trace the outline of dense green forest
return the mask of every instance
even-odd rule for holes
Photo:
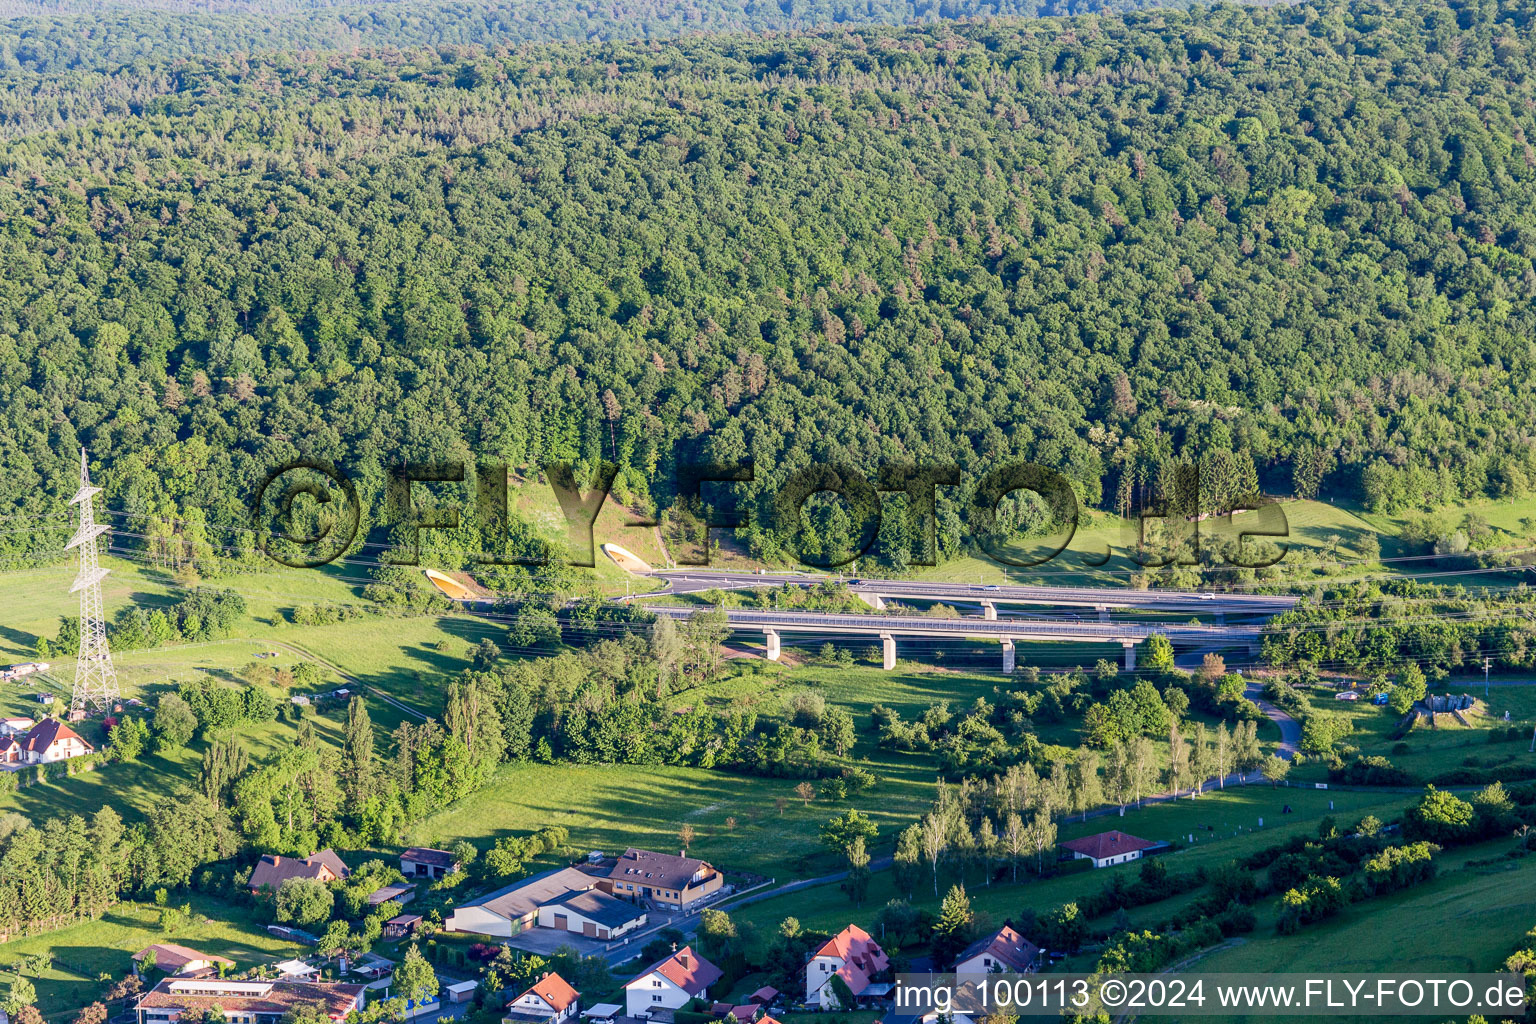
[[[1448,4],[1426,0],[1393,8],[1367,2],[842,29],[782,36],[224,56],[136,64],[132,77],[83,70],[41,81],[18,69],[0,100],[11,136],[0,151],[0,402],[0,514],[56,515],[74,486],[74,449],[88,445],[117,514],[203,521],[227,544],[263,471],[298,453],[343,463],[377,499],[385,467],[401,459],[617,462],[621,491],[641,506],[668,502],[677,462],[754,460],[758,478],[741,489],[763,511],[784,474],[813,462],[956,461],[975,475],[1026,458],[1066,473],[1085,503],[1118,510],[1136,504],[1184,463],[1203,461],[1234,487],[1250,459],[1267,491],[1356,495],[1383,511],[1528,490],[1536,467],[1530,443],[1536,189],[1531,2]],[[951,553],[964,544],[959,501],[943,502],[939,542]],[[0,535],[11,552],[57,548],[60,536],[15,529]],[[788,539],[760,515],[747,538],[757,552],[776,557]],[[832,538],[849,524],[829,513],[818,526]]]
[[[53,74],[80,68],[108,70],[139,62],[266,50],[515,44],[535,42],[664,38],[705,33],[791,31],[845,23],[897,24],[935,19],[1000,16],[1069,15],[1134,9],[1143,6],[1182,6],[1180,1],[1146,4],[1130,0],[708,0],[695,3],[649,0],[600,3],[593,0],[496,0],[486,3],[391,0],[365,4],[319,0],[231,0],[222,4],[148,0],[100,4],[76,0],[0,0],[0,16],[12,19],[0,29],[0,59],[6,71],[18,68]]]

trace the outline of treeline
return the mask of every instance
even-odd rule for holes
[[[382,509],[386,465],[472,456],[523,467],[567,459],[582,479],[602,460],[642,511],[673,504],[678,464],[754,462],[756,479],[736,487],[754,522],[742,535],[755,555],[847,550],[862,531],[843,505],[813,508],[803,525],[773,522],[772,494],[811,462],[846,462],[872,478],[882,462],[959,462],[965,485],[939,489],[937,557],[959,554],[972,542],[966,499],[983,473],[1025,459],[1062,471],[1084,503],[1115,510],[1157,498],[1187,465],[1203,464],[1219,488],[1357,494],[1375,509],[1525,493],[1536,473],[1524,428],[1536,415],[1527,388],[1536,275],[1536,160],[1523,84],[1533,65],[1527,6],[1516,0],[1470,8],[1419,0],[1402,8],[1334,2],[1061,20],[1014,20],[679,41],[208,57],[142,66],[105,101],[100,83],[64,76],[47,89],[5,94],[26,134],[0,147],[0,257],[13,271],[0,298],[0,451],[30,453],[0,485],[5,514],[55,514],[81,442],[92,449],[114,513],[173,546],[203,505],[205,544],[249,548],[247,500],[266,469],[299,454],[348,465],[370,509]],[[917,558],[919,530],[893,495],[878,558],[895,570]],[[4,536],[9,553],[55,550],[56,532]],[[1023,502],[1003,518],[1022,533],[1048,525]]]
[[[79,815],[59,816],[38,826],[14,812],[0,819],[0,892],[6,897],[0,909],[0,933],[11,936],[55,929],[78,920],[99,918],[126,892],[148,892],[160,887],[185,887],[199,866],[234,855],[238,840],[226,817],[205,798],[195,793],[174,793],[155,800],[143,821],[125,826],[117,812],[104,806],[87,819]]]
[[[115,651],[150,649],[171,643],[218,640],[231,635],[247,614],[244,597],[232,590],[199,587],[193,590],[186,598],[167,607],[152,607],[131,603],[119,609],[107,626],[108,646]],[[38,639],[36,649],[39,656],[44,658],[74,654],[79,649],[80,625],[78,616],[62,617],[59,631],[52,641],[43,636]]]
[[[1536,660],[1536,628],[1529,617],[1536,595],[1523,588],[1488,588],[1479,590],[1406,581],[1368,581],[1323,588],[1291,610],[1269,620],[1263,640],[1263,659],[1274,666],[1303,664],[1347,671],[1379,672],[1407,664],[1419,670],[1418,682],[1421,687],[1426,674],[1436,681],[1470,662],[1480,666],[1482,656],[1491,656],[1496,667],[1529,668]]]

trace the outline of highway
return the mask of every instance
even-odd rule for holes
[[[987,605],[1015,604],[1094,609],[1103,620],[1111,610],[1175,611],[1219,615],[1275,615],[1293,608],[1298,598],[1290,595],[1258,595],[1135,589],[1008,585],[994,585],[859,579],[848,581],[851,590],[879,609],[884,599],[905,599]],[[813,573],[766,573],[712,571],[705,569],[656,570],[643,574],[669,583],[668,592],[681,594],[713,589],[746,589],[787,585],[808,586],[843,578]]]
[[[1194,625],[1170,623],[1070,621],[1056,618],[937,618],[913,615],[847,614],[788,611],[725,609],[731,626],[746,629],[770,629],[780,632],[802,632],[906,635],[910,636],[1117,643],[1139,643],[1160,632],[1176,644],[1213,644],[1227,642],[1237,646],[1258,641],[1261,627],[1250,625]],[[696,606],[641,605],[654,614],[686,619],[701,610]]]
[[[1117,643],[1123,647],[1126,669],[1135,668],[1135,647],[1154,634],[1161,633],[1176,645],[1233,646],[1258,647],[1262,629],[1256,625],[1193,625],[1169,623],[1072,621],[1055,618],[936,618],[913,615],[849,614],[788,611],[724,609],[729,625],[737,631],[761,630],[767,640],[767,659],[778,660],[780,649],[779,634],[789,632],[835,635],[877,635],[884,643],[884,665],[888,670],[895,665],[895,638],[899,636],[931,638],[992,639],[1002,643],[1004,672],[1013,671],[1015,643],[1039,641]],[[675,618],[687,618],[702,610],[696,607],[650,604],[641,605],[654,614]]]

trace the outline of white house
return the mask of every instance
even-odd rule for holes
[[[865,930],[850,924],[816,950],[806,965],[806,1002],[822,1009],[853,1009],[843,1006],[838,987],[832,983],[832,978],[839,977],[855,998],[870,998],[886,994],[892,989],[890,983],[872,981],[874,976],[889,969],[889,960],[881,947]]]
[[[625,985],[627,1015],[633,1017],[659,1009],[677,1010],[695,998],[707,998],[707,988],[721,977],[722,972],[710,962],[697,956],[690,947],[685,946],[640,973]]]
[[[999,973],[1026,973],[1034,971],[1038,967],[1042,949],[1030,942],[1010,926],[1006,925],[995,933],[980,939],[959,954],[955,967],[956,975],[985,975]]]
[[[536,1024],[556,1024],[575,1019],[579,1013],[579,993],[568,983],[556,973],[548,973],[509,1003],[503,1021],[512,1024],[519,1022],[532,1022]]]
[[[93,752],[95,748],[69,727],[57,719],[47,718],[21,736],[14,736],[0,743],[0,761],[10,763],[33,764],[51,763],[85,755]]]
[[[1143,851],[1159,844],[1115,830],[1061,843],[1062,848],[1072,852],[1075,859],[1091,859],[1096,869],[1140,859]]]

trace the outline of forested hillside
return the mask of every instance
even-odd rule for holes
[[[492,0],[486,3],[396,0],[368,3],[321,0],[229,0],[223,3],[192,3],[187,0],[131,0],[102,4],[81,0],[0,0],[0,16],[14,19],[0,28],[0,67],[53,73],[82,68],[108,70],[136,62],[277,49],[346,49],[372,47],[490,45],[535,42],[664,38],[705,33],[785,31],[848,23],[897,24],[934,19],[1020,15],[1066,15],[1134,9],[1145,6],[1181,6],[1188,0],[1148,3],[1131,0],[706,0],[684,3],[673,0],[624,0],[602,4],[593,0]]]
[[[675,460],[756,460],[758,496],[811,460],[955,459],[973,474],[1024,457],[1066,472],[1088,503],[1120,508],[1185,460],[1238,480],[1250,457],[1268,490],[1357,494],[1384,510],[1530,487],[1536,228],[1531,2],[1452,5],[1427,0],[1390,7],[1368,2],[838,30],[789,36],[216,57],[140,66],[133,79],[82,72],[3,96],[9,139],[0,150],[0,392],[0,513],[54,514],[71,491],[75,446],[88,444],[119,510],[174,516],[201,505],[217,529],[246,523],[244,503],[264,469],[295,453],[338,460],[376,490],[383,466],[403,458],[616,461],[638,503],[667,498]],[[58,544],[18,530],[0,536],[10,549]],[[751,543],[774,556],[784,538],[758,528]],[[943,543],[960,545],[959,518],[947,503]]]

